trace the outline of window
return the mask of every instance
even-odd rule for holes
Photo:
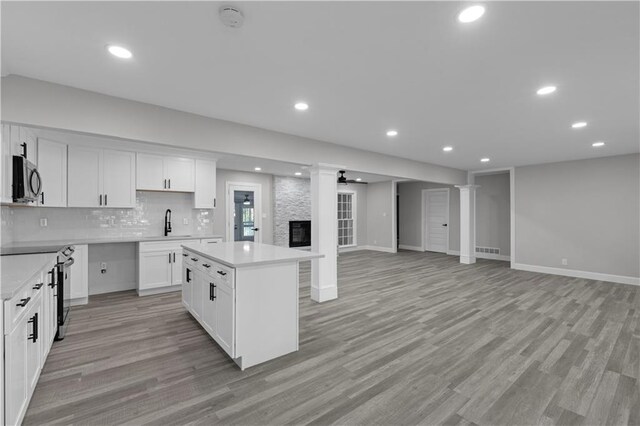
[[[356,246],[356,237],[355,233],[356,225],[356,218],[355,205],[356,194],[352,192],[338,192],[338,199],[337,215],[338,223],[338,243],[339,247]]]

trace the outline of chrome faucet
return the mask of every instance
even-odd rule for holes
[[[171,224],[171,210],[167,209],[165,213],[164,228],[164,236],[168,236],[168,234],[172,231]]]

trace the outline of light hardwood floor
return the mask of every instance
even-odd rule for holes
[[[474,265],[460,265],[456,257],[437,254],[406,252],[396,254],[362,251],[339,256],[339,300],[318,304],[309,301],[309,267],[302,268],[300,303],[300,351],[242,372],[182,308],[179,293],[139,298],[132,291],[92,297],[88,306],[72,309],[72,321],[65,341],[54,344],[25,419],[25,424],[215,424],[463,424],[510,425],[557,424],[640,424],[640,287],[510,270],[505,262],[480,260]]]

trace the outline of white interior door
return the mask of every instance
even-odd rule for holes
[[[227,227],[227,241],[253,241],[258,243],[262,243],[262,222],[261,199],[261,184],[239,183],[227,182],[226,201],[226,207],[227,215],[226,219]]]
[[[447,253],[449,244],[449,233],[448,229],[449,221],[449,189],[442,189],[423,190],[424,232],[424,246],[425,250],[430,251]]]

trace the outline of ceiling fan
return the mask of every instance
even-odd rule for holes
[[[350,184],[366,184],[369,182],[365,182],[360,180],[355,180],[351,179],[349,180],[343,175],[347,172],[343,170],[339,171],[340,176],[338,177],[337,182],[339,184],[345,185]]]

